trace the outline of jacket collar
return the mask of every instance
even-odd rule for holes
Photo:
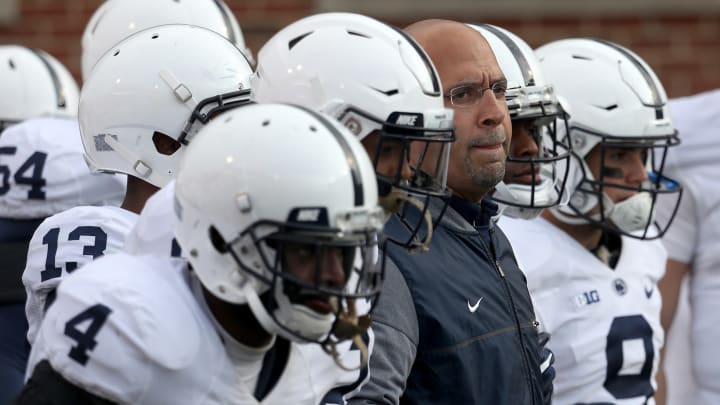
[[[448,204],[466,221],[475,228],[487,228],[493,224],[492,218],[498,214],[498,205],[487,198],[483,199],[480,203],[469,201],[456,196],[451,196]]]

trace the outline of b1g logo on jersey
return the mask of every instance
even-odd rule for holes
[[[600,299],[598,291],[594,289],[595,290],[586,291],[573,297],[573,301],[578,309],[582,307],[600,302]]]

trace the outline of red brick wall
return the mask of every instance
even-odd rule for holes
[[[593,18],[589,17],[522,19],[504,19],[484,20],[480,18],[467,17],[467,21],[481,21],[500,25],[518,34],[534,47],[555,39],[573,36],[593,36],[615,41],[632,49],[646,59],[659,75],[671,97],[681,96],[720,87],[720,16],[698,16],[654,17]],[[44,49],[63,61],[79,79],[80,38],[87,20],[102,0],[20,0],[20,16],[15,22],[0,27],[0,43],[17,43]],[[313,12],[313,0],[225,0],[235,13],[242,26],[248,45],[256,52],[273,33],[288,23]],[[394,20],[390,23],[402,26],[412,21]]]
[[[503,26],[516,33],[535,47],[556,39],[574,36],[589,36],[607,39],[626,46],[643,57],[659,76],[669,96],[674,97],[687,95],[720,87],[720,17],[692,16],[694,17],[657,17],[642,19],[632,17],[620,18],[523,21],[498,21],[499,25]]]

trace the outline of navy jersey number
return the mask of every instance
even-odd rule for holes
[[[30,186],[27,198],[31,199],[43,200],[47,197],[43,188],[46,184],[46,180],[43,176],[43,171],[47,157],[47,153],[36,151],[19,167],[13,177],[16,184],[26,185]],[[10,191],[10,178],[11,174],[10,169],[7,165],[0,165],[0,197]],[[0,147],[0,155],[15,155],[17,147]]]
[[[182,252],[181,248],[176,239],[177,238],[173,238],[171,244],[171,257],[181,257]]]
[[[81,236],[93,237],[93,244],[83,246],[83,255],[88,256],[92,256],[93,260],[103,255],[107,245],[107,235],[103,229],[97,226],[79,226],[72,231],[68,236],[68,241],[73,241],[80,240]],[[42,243],[48,246],[48,251],[45,266],[45,270],[41,271],[41,281],[44,281],[61,276],[62,267],[56,266],[56,258],[60,228],[52,228],[43,236]],[[68,272],[72,272],[78,267],[78,263],[74,262],[66,262],[65,267]]]
[[[612,322],[608,336],[606,348],[607,364],[606,379],[603,386],[617,399],[633,398],[643,396],[647,398],[651,397],[654,392],[651,382],[651,378],[654,356],[654,351],[652,338],[654,334],[652,328],[644,317],[640,315],[617,317]],[[639,373],[635,374],[620,374],[624,359],[623,350],[623,342],[628,340],[641,340],[645,351],[645,360]]]
[[[97,344],[96,337],[100,329],[106,321],[108,316],[112,311],[107,306],[100,304],[96,304],[70,319],[65,326],[64,334],[76,342],[76,345],[72,347],[68,354],[69,357],[84,366],[89,359],[88,352],[94,350]],[[90,322],[85,331],[80,330],[77,326],[89,320]]]

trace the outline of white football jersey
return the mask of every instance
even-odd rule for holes
[[[700,405],[711,405],[720,404],[720,348],[717,343],[720,339],[720,318],[715,307],[720,299],[720,236],[720,180],[717,173],[720,169],[717,158],[720,153],[720,142],[717,136],[717,129],[720,124],[720,89],[688,97],[670,100],[670,107],[673,123],[678,130],[682,141],[678,146],[668,149],[668,156],[665,168],[665,173],[681,182],[684,188],[681,204],[674,221],[662,240],[668,251],[669,258],[692,265],[692,273],[689,280],[689,299],[692,312],[690,336],[691,364],[696,387],[695,397],[689,402]],[[672,215],[672,206],[665,199],[658,199],[657,218],[664,219]],[[666,356],[674,356],[671,346]],[[675,379],[667,382],[671,386]]]
[[[123,248],[126,237],[137,220],[137,214],[118,207],[108,206],[101,207],[91,206],[79,206],[54,215],[44,220],[37,228],[29,244],[26,265],[22,278],[27,297],[26,304],[26,315],[28,322],[28,342],[33,342],[44,313],[48,295],[57,288],[63,278],[85,264],[103,255],[119,251]]]
[[[31,352],[28,370],[29,375],[37,363],[45,358],[65,378],[88,391],[123,404],[306,404],[333,403],[334,392],[353,390],[366,376],[365,370],[343,371],[315,344],[302,345],[291,343],[288,360],[277,383],[262,401],[258,402],[253,396],[254,388],[244,385],[200,296],[194,293],[191,284],[198,282],[182,259],[148,255],[136,256],[120,253],[95,260],[67,278],[58,288],[56,302],[49,308]],[[344,364],[351,367],[360,365],[360,352],[351,348],[350,341],[340,346]]]
[[[644,241],[623,237],[621,254],[615,269],[610,268],[567,234],[541,217],[531,221],[503,218],[501,224],[513,247],[522,270],[526,273],[529,288],[541,329],[552,335],[548,346],[556,355],[553,404],[558,405],[583,403],[642,404],[654,404],[652,397],[656,387],[655,378],[663,336],[660,320],[661,297],[657,289],[657,283],[664,273],[666,253],[659,241]]]
[[[79,131],[78,123],[75,119],[53,118],[37,118],[24,121],[5,130],[0,138],[0,218],[26,219],[43,218],[79,205],[118,205],[125,193],[125,176],[106,174],[91,174],[83,157],[84,152]]]

